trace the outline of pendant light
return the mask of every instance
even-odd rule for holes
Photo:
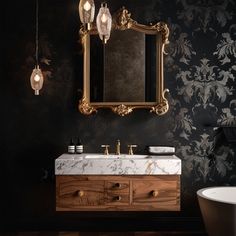
[[[35,48],[35,57],[36,63],[35,67],[32,72],[30,79],[32,89],[35,90],[35,95],[39,95],[39,90],[42,88],[43,84],[43,75],[41,69],[39,68],[38,57],[38,46],[39,42],[38,37],[38,11],[39,7],[38,0],[36,0],[36,34],[35,41],[36,39]]]
[[[111,28],[112,24],[112,18],[110,13],[109,8],[108,8],[106,3],[102,3],[97,16],[96,21],[98,31],[100,39],[104,42],[102,43],[106,43],[107,41],[110,37]]]
[[[95,10],[95,5],[93,0],[80,0],[79,5],[79,14],[81,22],[82,22],[87,30],[90,30],[91,28],[91,24],[94,20]]]
[[[106,3],[102,3],[97,16],[96,20],[96,24],[100,39],[105,43],[107,42],[107,41],[110,37],[111,28],[112,24],[112,18],[108,7]],[[90,30],[91,28],[91,24],[94,20],[95,9],[95,5],[93,0],[80,0],[79,5],[79,14],[81,22],[83,23],[86,30]]]

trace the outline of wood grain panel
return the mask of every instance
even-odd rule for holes
[[[170,181],[161,180],[163,181],[143,180],[137,180],[133,181],[133,200],[132,204],[135,205],[149,205],[153,207],[158,209],[169,208],[172,206],[175,207],[180,204],[179,203],[179,189],[178,191],[179,184],[177,180],[173,181],[174,180]],[[155,195],[157,196],[153,196],[153,194]]]
[[[104,203],[104,181],[102,180],[96,180],[90,181],[78,180],[68,177],[66,181],[62,181],[62,184],[59,179],[57,185],[58,186],[57,199],[57,205],[58,207],[75,208],[82,206],[94,206],[103,205]],[[80,196],[80,193],[82,193],[82,196]]]
[[[59,211],[180,211],[180,176],[125,176],[96,176],[56,176],[56,210]],[[157,197],[152,195],[153,190],[158,191]]]

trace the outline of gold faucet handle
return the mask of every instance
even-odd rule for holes
[[[111,146],[109,145],[101,145],[101,147],[105,148],[104,151],[105,156],[106,155],[109,155],[109,149],[107,149]]]
[[[128,153],[129,155],[133,155],[134,153],[133,152],[133,148],[138,146],[136,145],[128,145]]]

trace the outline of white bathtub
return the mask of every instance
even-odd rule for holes
[[[197,191],[198,200],[203,218],[207,232],[209,236],[236,236],[236,187],[207,187],[209,188],[204,188]]]

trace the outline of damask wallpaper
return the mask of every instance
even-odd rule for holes
[[[215,127],[222,126],[235,126],[236,122],[236,106],[235,79],[236,72],[235,61],[236,52],[235,35],[236,24],[235,17],[235,5],[234,1],[176,1],[177,10],[176,17],[169,17],[169,23],[171,31],[170,43],[166,59],[167,77],[169,78],[174,77],[175,85],[171,89],[171,96],[172,106],[170,119],[173,129],[166,134],[170,140],[172,140],[178,148],[178,155],[183,159],[183,174],[192,186],[199,187],[199,184],[208,186],[221,184],[225,185],[236,184],[235,165],[235,148],[228,143],[221,142],[216,145],[217,139],[219,132]],[[175,136],[179,136],[177,141]]]
[[[2,148],[1,162],[5,193],[1,197],[5,203],[3,207],[4,221],[6,227],[46,227],[50,225],[56,227],[70,227],[72,220],[78,224],[86,219],[96,219],[87,224],[87,228],[98,219],[118,218],[127,224],[127,218],[139,219],[147,225],[156,217],[201,217],[195,192],[200,188],[215,185],[236,185],[236,145],[227,141],[218,126],[236,126],[236,63],[236,4],[234,0],[134,0],[106,1],[112,13],[124,5],[132,14],[132,18],[144,24],[165,20],[170,29],[170,44],[166,47],[165,66],[165,87],[170,90],[168,97],[170,109],[166,115],[159,117],[140,109],[125,117],[119,117],[108,110],[101,110],[95,115],[87,117],[79,113],[77,106],[82,90],[83,58],[78,34],[80,23],[77,9],[79,1],[40,0],[39,17],[39,32],[40,62],[45,78],[44,86],[39,96],[34,96],[29,83],[30,75],[34,66],[35,48],[35,8],[34,1],[13,1],[6,2],[4,20],[4,34],[2,51],[4,55],[2,85],[3,90],[1,94],[3,105],[1,144]],[[66,150],[70,139],[78,136],[82,139],[85,152],[102,152],[100,144],[109,144],[114,152],[116,139],[121,139],[121,152],[127,152],[127,144],[137,144],[136,153],[144,153],[147,145],[170,145],[176,147],[178,157],[182,158],[181,195],[182,212],[176,213],[161,212],[151,213],[98,213],[56,214],[55,209],[55,191],[54,160]],[[101,1],[95,0],[97,11]]]

